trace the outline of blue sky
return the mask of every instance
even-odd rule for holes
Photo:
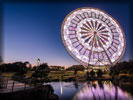
[[[72,11],[73,10],[80,7],[93,7],[101,9],[105,11],[115,18],[120,24],[122,27],[125,33],[126,39],[126,49],[125,54],[122,60],[126,60],[130,59],[130,52],[131,48],[130,47],[131,43],[130,36],[130,14],[129,9],[130,9],[128,4],[100,3],[102,4],[96,3],[69,3],[64,2],[60,3],[45,3],[41,4],[37,3],[38,4],[32,3],[5,3],[3,6],[3,23],[4,45],[4,62],[9,63],[7,62],[24,61],[28,61],[34,65],[37,63],[36,59],[40,58],[42,62],[46,62],[50,65],[54,65],[69,66],[75,64],[80,64],[72,58],[67,52],[65,49],[61,39],[61,25],[66,15]]]

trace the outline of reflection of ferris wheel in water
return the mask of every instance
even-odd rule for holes
[[[106,65],[110,65],[114,64],[120,60],[124,53],[125,49],[125,37],[123,32],[120,26],[117,22],[116,20],[115,20],[109,15],[103,11],[93,8],[80,8],[73,11],[69,14],[66,17],[63,22],[61,30],[62,39],[65,46],[67,50],[71,55],[73,57],[82,64],[86,66],[89,64],[90,65],[101,65],[99,66]]]

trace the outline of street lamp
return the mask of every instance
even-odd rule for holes
[[[38,57],[37,62],[38,67],[40,64],[40,59]]]

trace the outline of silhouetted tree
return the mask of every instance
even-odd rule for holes
[[[85,70],[84,66],[80,65],[74,65],[70,67],[65,70],[73,71],[77,70],[78,71],[84,71]]]
[[[32,66],[33,65],[29,64],[28,68],[31,72],[32,70]]]
[[[23,69],[28,70],[27,66],[26,68],[27,61],[26,63],[20,62],[16,62],[12,63],[4,64],[0,65],[0,71],[5,72],[18,72],[21,68],[25,68]]]
[[[20,77],[24,78],[26,73],[27,73],[27,69],[26,69],[22,67],[23,68],[19,69],[20,70],[13,75],[19,77]]]
[[[90,76],[90,74],[88,70],[86,73],[86,78],[89,78]]]
[[[100,69],[97,71],[97,77],[102,77],[103,73]]]
[[[78,72],[75,68],[74,73],[75,77],[76,76]]]
[[[63,66],[50,66],[50,70],[53,71],[61,71],[65,69]]]
[[[95,75],[95,73],[92,69],[90,72],[91,77],[94,77]]]
[[[109,72],[110,75],[113,79],[118,77],[120,72],[121,71],[116,68],[112,67],[110,70],[110,74]]]
[[[110,68],[111,72],[110,75],[114,75],[116,75],[114,76],[119,75],[119,73],[128,73],[126,74],[130,73],[129,74],[133,73],[133,60],[129,60],[128,62],[126,61],[120,62],[116,64],[112,67]],[[111,73],[112,73],[113,74],[111,74]]]
[[[45,64],[42,64],[36,68],[35,72],[32,74],[32,77],[36,79],[36,82],[40,82],[41,83],[49,81],[48,80],[48,75],[50,71],[49,67],[48,67],[47,63],[43,63]]]

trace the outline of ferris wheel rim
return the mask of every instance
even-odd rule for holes
[[[119,27],[123,36],[124,44],[123,49],[119,57],[117,58],[119,59],[114,59],[116,60],[112,63],[113,65],[120,61],[124,54],[126,49],[126,40],[124,32],[121,26],[115,18],[114,18],[106,12],[100,9],[91,7],[80,7],[82,8],[78,8],[74,10],[73,10],[69,13],[67,14],[62,23],[61,28],[61,38],[63,42],[63,46],[64,46],[67,52],[69,52],[69,55],[73,57],[75,61],[77,61],[83,65],[85,66],[92,65],[88,63],[90,62],[86,63],[84,62],[75,56],[68,48],[66,44],[64,39],[63,34],[64,29],[63,28],[66,21],[68,17],[74,13],[76,11],[84,9],[92,9],[97,10],[104,13],[105,14],[114,20]],[[100,66],[106,66],[107,64],[103,65],[97,65]],[[93,64],[92,66],[94,66]]]

